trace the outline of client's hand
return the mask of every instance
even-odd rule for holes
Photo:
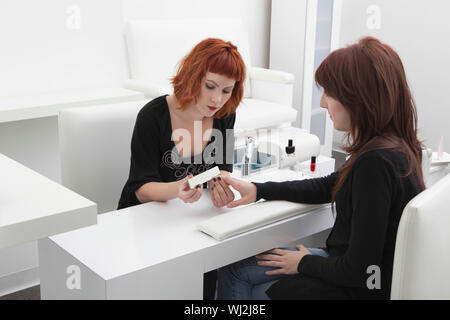
[[[252,183],[245,181],[231,178],[230,176],[224,176],[223,178],[224,182],[231,186],[241,194],[241,199],[232,202],[227,205],[227,207],[231,208],[242,205],[248,204],[256,201],[257,191],[256,186]]]
[[[193,177],[192,173],[182,180],[180,180],[180,182],[178,186],[178,194],[177,196],[186,203],[191,203],[195,202],[199,200],[202,194],[203,190],[203,186],[202,184],[197,186],[196,187],[191,189],[187,180]]]
[[[225,206],[234,200],[234,194],[227,183],[224,182],[224,178],[225,176],[229,177],[229,172],[221,170],[219,176],[214,178],[208,182],[209,189],[211,190],[211,199],[215,207],[219,208]]]
[[[292,275],[298,273],[298,266],[302,258],[306,255],[308,255],[312,253],[302,245],[296,245],[297,251],[288,250],[280,249],[273,249],[265,253],[254,256],[259,260],[257,265],[272,267],[276,267],[277,269],[266,271],[266,275],[277,275],[281,274]]]

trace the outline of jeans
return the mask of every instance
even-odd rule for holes
[[[265,272],[271,270],[278,269],[274,267],[261,266],[257,264],[258,259],[251,257],[229,265],[218,270],[218,300],[266,300],[270,299],[265,292],[273,283],[290,275],[266,275]],[[312,255],[317,255],[327,258],[328,254],[324,249],[308,248]],[[296,251],[296,248],[283,248],[286,250],[291,250]]]

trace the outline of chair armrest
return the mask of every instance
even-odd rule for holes
[[[250,68],[251,97],[255,99],[263,100],[292,107],[293,99],[294,76],[292,74],[285,72],[260,68]]]
[[[262,68],[252,67],[250,68],[249,69],[250,79],[253,80],[258,80],[268,82],[281,83],[286,84],[290,84],[294,83],[294,76],[293,74],[281,71]]]

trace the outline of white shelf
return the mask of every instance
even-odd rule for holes
[[[5,156],[0,153],[0,174],[1,178],[0,187],[0,249],[28,242],[91,225],[96,224],[97,220],[97,207],[95,203],[81,196]]]
[[[144,99],[144,94],[139,92],[122,88],[95,88],[93,89],[74,90],[68,91],[51,93],[33,94],[26,94],[18,96],[14,96],[0,97],[0,123],[46,117],[51,116],[56,116],[62,108],[85,106],[109,103],[116,103]]]

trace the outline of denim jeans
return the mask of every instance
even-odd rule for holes
[[[266,300],[270,299],[265,292],[273,283],[290,275],[266,275],[265,272],[271,270],[278,269],[275,267],[271,267],[261,266],[257,264],[257,260],[254,256],[229,265],[218,270],[218,300]],[[324,257],[328,257],[328,253],[324,249],[308,248],[311,254]],[[282,249],[296,251],[296,248],[284,248]]]

